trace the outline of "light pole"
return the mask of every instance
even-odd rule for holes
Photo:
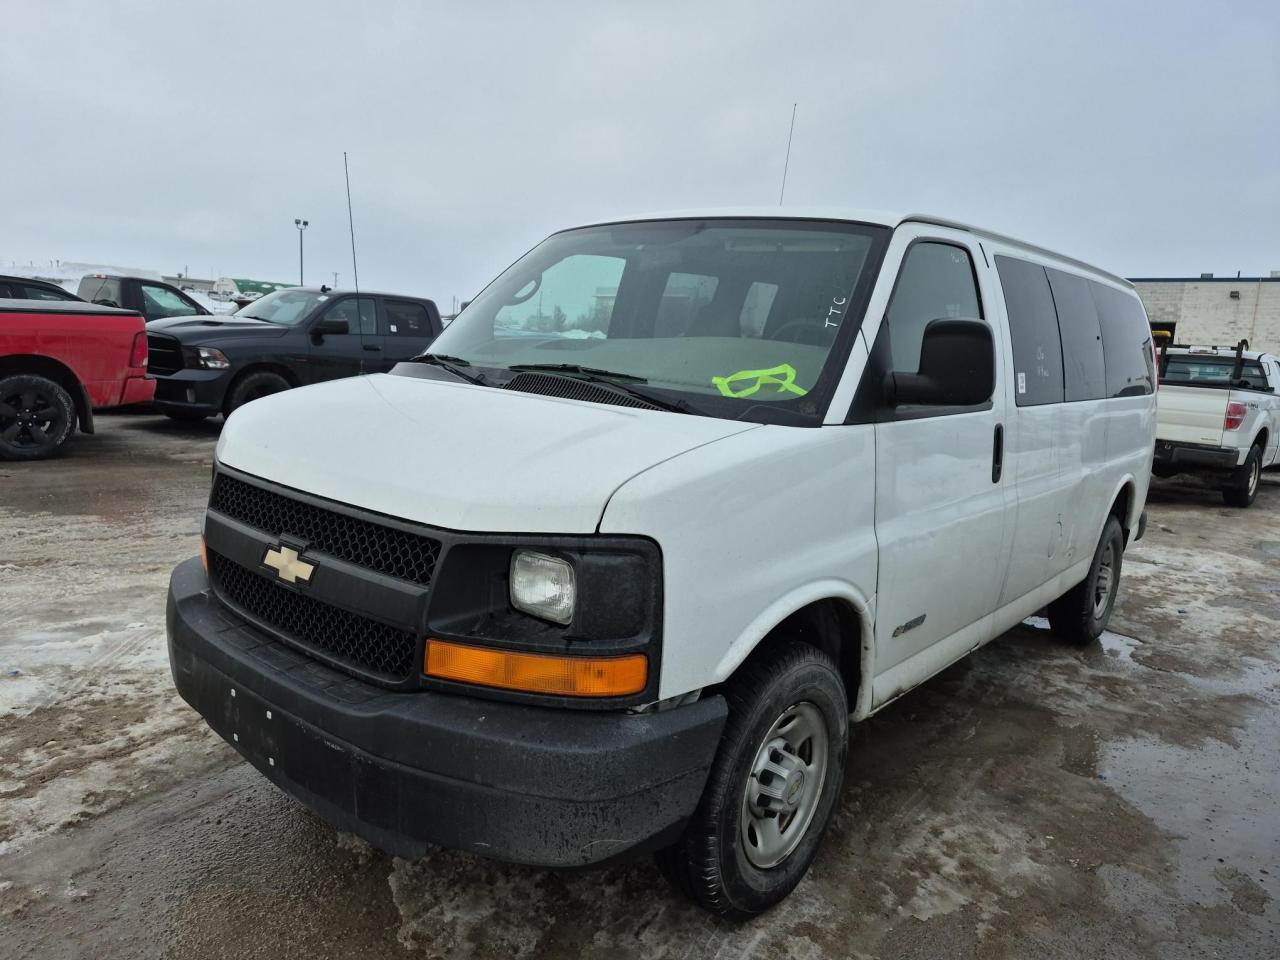
[[[299,265],[300,285],[304,284],[303,273],[303,231],[309,226],[309,221],[302,219],[295,219],[294,223],[299,233]]]

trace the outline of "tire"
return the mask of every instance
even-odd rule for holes
[[[0,459],[24,461],[44,459],[58,454],[71,436],[77,421],[73,400],[66,389],[53,380],[35,374],[18,374],[0,378]]]
[[[228,415],[241,406],[256,399],[290,389],[290,384],[284,377],[269,371],[250,372],[236,381],[230,389],[225,406],[225,413]]]
[[[676,889],[711,913],[730,919],[744,919],[757,915],[782,900],[794,889],[811,865],[840,793],[848,744],[848,703],[843,683],[832,659],[812,646],[794,641],[754,654],[725,686],[730,714],[697,811],[678,842],[655,855],[660,869]],[[771,817],[761,809],[768,802],[781,812]]]
[[[1250,450],[1244,462],[1233,473],[1228,485],[1222,491],[1223,499],[1226,505],[1245,509],[1254,503],[1260,483],[1262,450],[1256,443]]]
[[[1082,582],[1049,605],[1048,617],[1053,634],[1063,640],[1083,646],[1095,641],[1105,629],[1111,617],[1119,587],[1124,546],[1124,533],[1119,521],[1113,514],[1108,517],[1098,544],[1087,576]]]
[[[170,419],[180,422],[199,422],[209,418],[212,414],[197,411],[179,410],[165,410],[161,412]]]

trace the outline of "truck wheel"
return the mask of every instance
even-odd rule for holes
[[[792,642],[750,658],[728,683],[725,694],[729,707],[728,721],[699,806],[679,842],[656,855],[660,869],[679,891],[715,915],[742,920],[760,913],[789,895],[811,865],[841,789],[848,743],[848,703],[838,669],[827,655],[807,644]]]
[[[0,378],[0,459],[28,461],[47,458],[58,453],[68,440],[76,424],[76,414],[71,396],[61,385],[43,376],[27,374],[19,374]]]
[[[1097,639],[1105,629],[1112,613],[1120,582],[1124,536],[1119,520],[1112,514],[1107,519],[1088,574],[1082,582],[1049,605],[1048,616],[1052,632],[1061,639],[1080,645],[1087,645]]]
[[[1243,464],[1236,468],[1227,487],[1222,490],[1224,502],[1229,506],[1244,508],[1251,506],[1256,497],[1260,482],[1262,451],[1259,445],[1255,444],[1250,450]]]
[[[228,415],[241,406],[253,400],[290,389],[290,384],[284,377],[269,371],[256,371],[248,374],[238,380],[232,387],[228,395],[225,412]]]

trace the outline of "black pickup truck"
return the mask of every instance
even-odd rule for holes
[[[230,412],[248,401],[294,387],[354,375],[389,371],[395,364],[424,352],[441,330],[441,319],[435,303],[428,299],[388,294],[301,287],[280,290],[257,299],[232,315],[174,317],[148,322],[149,376],[156,381],[155,407],[174,419],[197,420]]]
[[[148,321],[172,317],[207,316],[211,312],[178,288],[158,280],[113,274],[90,274],[81,279],[77,292],[80,299],[103,305],[137,311]]]

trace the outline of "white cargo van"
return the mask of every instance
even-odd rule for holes
[[[1139,298],[1123,279],[997,234],[930,217],[770,210],[647,218],[560,231],[533,249],[473,300],[423,357],[385,373],[287,392],[248,404],[228,420],[219,444],[200,558],[177,567],[167,615],[173,675],[181,695],[266,776],[337,825],[408,858],[435,843],[526,864],[575,867],[655,849],[666,874],[695,901],[725,917],[751,916],[786,896],[809,867],[840,792],[850,727],[1046,605],[1054,631],[1073,642],[1093,641],[1112,614],[1125,546],[1138,536],[1152,462],[1156,400],[1150,332]]]

